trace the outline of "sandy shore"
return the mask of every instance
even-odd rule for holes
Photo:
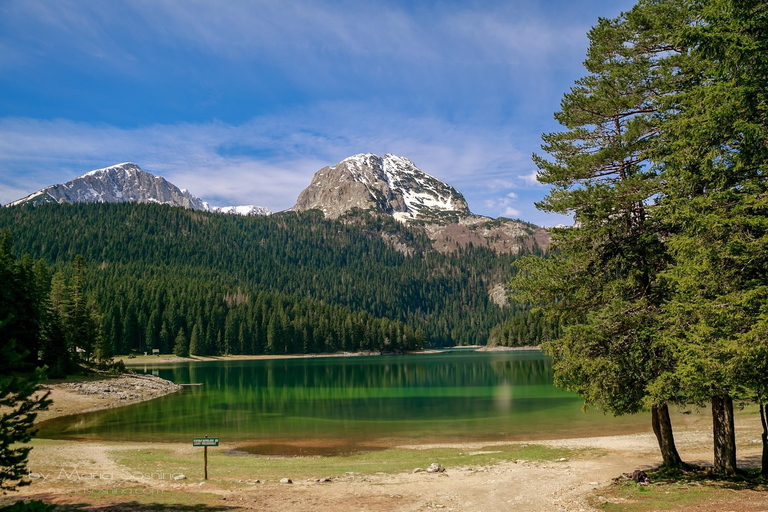
[[[214,356],[192,356],[184,358],[171,354],[155,355],[141,355],[133,357],[123,356],[116,357],[115,359],[121,361],[127,366],[142,366],[148,364],[158,364],[203,361],[224,361],[228,360],[235,361],[260,360],[291,359],[316,358],[343,357],[357,357],[380,356],[380,352],[360,351],[362,352],[348,352],[278,355],[236,355]],[[478,352],[501,352],[516,351],[539,350],[538,346],[509,347],[497,346],[491,347],[478,345],[473,346],[449,347],[445,349],[428,349],[417,351],[407,351],[406,355],[421,355],[436,354],[453,349],[474,349]]]
[[[36,441],[30,456],[30,468],[40,473],[32,485],[1,501],[25,497],[63,504],[88,504],[92,510],[159,510],[163,504],[193,504],[196,510],[336,511],[341,510],[422,511],[440,509],[459,511],[511,510],[542,511],[592,511],[605,502],[620,505],[623,498],[611,495],[612,479],[635,469],[649,469],[661,463],[653,433],[648,433],[534,441],[530,443],[557,449],[579,450],[575,456],[556,460],[513,460],[485,466],[446,467],[446,473],[380,473],[373,469],[366,474],[342,473],[295,479],[289,486],[271,478],[255,484],[258,475],[218,477],[204,483],[201,479],[142,478],[136,467],[125,466],[126,454],[142,454],[137,460],[160,472],[176,468],[160,452],[171,454],[171,459],[199,457],[199,449],[183,443],[144,443],[88,441]],[[173,392],[177,386],[156,377],[129,375],[98,382],[64,383],[51,386],[54,403],[46,418],[127,404]],[[712,464],[710,420],[706,414],[686,424],[676,431],[677,447],[685,460],[702,464]],[[669,507],[670,510],[718,511],[723,510],[768,511],[768,497],[764,491],[747,490],[727,493],[704,505]],[[759,416],[743,413],[737,416],[739,466],[759,466],[761,449]],[[524,443],[519,441],[493,443],[413,444],[399,448],[410,450],[441,448],[492,453],[495,446]],[[224,444],[216,452],[227,457],[253,457],[238,451],[237,446]],[[322,467],[322,458],[304,458],[311,467]],[[126,475],[119,482],[103,480],[109,475]],[[70,471],[76,467],[80,476],[73,483]],[[69,471],[68,480],[61,477],[62,467]],[[329,475],[329,482],[317,481]],[[41,478],[47,474],[58,478]]]
[[[520,510],[525,511],[592,511],[606,503],[621,504],[625,498],[611,496],[612,479],[635,469],[650,469],[660,463],[655,439],[651,433],[534,442],[544,446],[588,450],[572,457],[554,460],[517,460],[482,466],[447,467],[445,473],[436,474],[404,472],[392,474],[377,473],[374,468],[367,474],[333,473],[320,469],[310,478],[284,474],[294,482],[289,485],[280,483],[276,477],[256,482],[263,475],[238,472],[236,476],[213,476],[205,483],[197,476],[174,481],[175,460],[199,457],[199,449],[180,443],[131,443],[46,441],[37,443],[30,456],[30,467],[40,475],[31,486],[22,489],[20,496],[67,504],[89,504],[93,510],[162,510],[162,505],[179,504],[174,510],[203,510],[337,511],[342,510],[388,511],[423,511],[440,509],[458,511]],[[726,489],[703,506],[699,504],[664,507],[664,510],[706,511],[763,511],[768,509],[768,497],[764,491],[746,490],[738,492]],[[711,462],[711,438],[707,430],[678,431],[678,448],[686,461]],[[759,461],[760,446],[751,442],[760,432],[753,420],[741,418],[738,423],[739,462],[741,466]],[[438,447],[493,452],[494,443],[461,443],[449,445],[414,445],[402,448],[422,450]],[[249,457],[237,453],[234,445],[223,444],[216,449],[225,457]],[[126,455],[137,456],[144,466],[126,466]],[[147,467],[164,475],[167,470],[168,478],[146,478]],[[76,466],[79,476],[77,480],[62,478],[62,468],[70,474]],[[306,458],[307,464],[322,467],[317,458]],[[317,481],[324,476],[331,478],[326,482]],[[113,475],[124,475],[116,483]],[[152,456],[158,456],[158,462],[151,463]],[[630,510],[660,510],[654,508]]]

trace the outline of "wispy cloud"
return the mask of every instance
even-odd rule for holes
[[[394,153],[411,158],[418,166],[462,191],[477,214],[518,216],[536,222],[550,222],[532,206],[547,190],[535,181],[529,154],[538,149],[540,132],[555,130],[551,115],[570,82],[582,74],[581,61],[587,44],[586,31],[599,15],[610,16],[631,5],[633,0],[595,0],[586,7],[564,0],[449,2],[278,0],[132,0],[126,3],[97,0],[3,0],[0,9],[0,203],[51,184],[66,181],[87,170],[123,161],[133,161],[216,204],[256,203],[278,210],[289,207],[317,169],[359,152]]]
[[[537,61],[544,54],[561,55],[572,50],[573,42],[584,44],[587,26],[562,26],[572,20],[558,22],[545,13],[535,16],[520,9],[511,9],[492,4],[474,6],[473,10],[439,4],[406,7],[390,2],[326,2],[310,0],[290,2],[231,0],[226,2],[159,0],[139,0],[123,3],[82,0],[7,0],[0,9],[7,23],[20,24],[30,41],[46,30],[47,37],[36,39],[40,47],[52,48],[63,42],[96,57],[115,47],[129,48],[137,44],[141,47],[148,41],[169,46],[194,46],[201,52],[234,59],[279,58],[287,53],[302,52],[308,55],[329,56],[344,54],[365,56],[387,54],[414,61],[460,59],[472,54],[473,61],[479,56],[485,60],[515,64],[510,55]]]
[[[402,118],[383,109],[373,111],[370,105],[342,104],[322,105],[302,116],[291,112],[283,116],[265,116],[237,126],[221,123],[161,125],[130,129],[61,120],[47,121],[13,118],[0,119],[0,203],[19,198],[18,190],[30,192],[51,184],[66,181],[88,170],[124,161],[134,161],[146,170],[160,175],[215,204],[260,204],[276,210],[288,208],[318,169],[360,152],[393,153],[409,157],[423,170],[453,185],[464,193],[474,211],[490,215],[509,215],[514,194],[524,194],[526,173],[530,167],[528,157],[515,146],[512,135],[494,130],[452,125],[435,118]],[[488,186],[503,177],[512,187]],[[351,119],[366,120],[355,123]]]
[[[499,211],[501,216],[508,217],[519,217],[522,212],[513,206],[519,198],[518,194],[514,192],[508,192],[505,196],[486,200],[485,204],[490,210]]]
[[[202,79],[189,64],[189,55],[207,56],[241,66],[237,78],[251,82],[261,81],[260,71],[249,69],[255,63],[265,66],[304,90],[316,90],[318,86],[344,89],[345,82],[377,88],[427,87],[435,90],[461,82],[472,83],[472,88],[497,88],[502,84],[538,84],[528,91],[538,94],[551,77],[546,68],[566,66],[577,69],[587,43],[585,35],[590,23],[556,19],[544,13],[534,15],[493,3],[468,8],[438,4],[398,4],[390,2],[326,2],[310,0],[291,2],[232,0],[226,2],[159,0],[135,0],[131,2],[106,2],[94,0],[6,0],[0,8],[0,42],[9,41],[29,59],[52,59],[84,70],[111,69],[130,81],[163,79],[148,71],[148,65],[159,64],[169,73]],[[509,87],[506,93],[520,93]]]

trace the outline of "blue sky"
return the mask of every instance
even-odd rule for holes
[[[0,203],[6,203],[51,184],[67,181],[88,170],[130,160],[217,205],[256,204],[278,211],[289,207],[317,170],[356,153],[398,154],[464,193],[473,212],[493,216],[511,216],[549,226],[564,220],[535,210],[534,204],[548,189],[536,183],[531,153],[539,150],[541,133],[559,129],[552,117],[564,92],[581,76],[588,31],[600,16],[612,17],[632,6],[631,1],[387,1],[126,0],[0,0]]]

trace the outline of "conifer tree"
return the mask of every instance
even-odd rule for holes
[[[712,408],[715,471],[731,476],[737,472],[733,404],[736,399],[756,399],[765,418],[768,341],[766,326],[768,317],[768,182],[765,175],[768,168],[768,61],[768,7],[765,3],[730,0],[711,0],[691,3],[697,22],[681,26],[678,37],[692,48],[690,54],[697,66],[694,82],[687,88],[670,98],[670,113],[663,126],[666,143],[660,146],[656,157],[663,165],[665,188],[661,204],[670,233],[668,243],[674,263],[664,275],[674,293],[667,308],[669,329],[674,333],[677,368],[657,384],[656,393],[662,397],[669,389],[681,389],[692,403],[710,402]],[[768,475],[768,425],[763,421],[763,472]]]
[[[34,433],[33,425],[37,412],[45,409],[51,404],[47,394],[35,396],[39,389],[38,385],[44,378],[44,371],[38,367],[38,353],[30,353],[29,348],[38,349],[45,330],[43,323],[47,318],[44,314],[33,318],[29,312],[41,312],[44,308],[41,302],[47,289],[44,280],[39,282],[29,281],[44,273],[38,268],[35,273],[30,272],[31,267],[27,261],[18,262],[12,252],[12,243],[10,233],[4,230],[0,235],[0,320],[0,338],[2,345],[0,352],[0,412],[0,491],[4,492],[29,483],[24,480],[28,455],[31,448],[22,444],[28,443]],[[32,345],[28,348],[21,345],[14,334],[25,330],[25,339],[32,340]]]
[[[179,357],[189,357],[189,344],[185,334],[183,328],[180,328],[175,339],[174,344],[174,354]]]
[[[202,355],[202,337],[200,325],[197,321],[193,327],[192,333],[190,338],[189,351],[190,355]]]
[[[548,196],[536,206],[546,211],[573,215],[575,224],[572,228],[553,230],[554,255],[548,259],[527,257],[518,264],[520,271],[511,284],[518,300],[540,304],[548,312],[550,323],[563,325],[560,337],[543,345],[553,357],[556,383],[581,394],[586,403],[617,414],[631,414],[650,406],[653,426],[665,466],[679,467],[682,463],[675,447],[667,404],[677,398],[655,399],[648,390],[654,378],[672,369],[671,350],[658,327],[666,290],[658,278],[666,263],[664,236],[658,217],[652,213],[652,199],[660,193],[661,185],[649,157],[659,132],[659,99],[674,89],[673,71],[680,63],[667,43],[671,29],[685,20],[686,10],[674,8],[673,3],[648,1],[613,20],[602,19],[589,33],[590,44],[585,65],[590,74],[578,80],[561,102],[561,111],[554,115],[566,131],[543,135],[543,148],[554,160],[534,155],[539,181],[553,186]]]

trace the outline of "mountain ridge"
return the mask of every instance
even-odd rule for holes
[[[517,253],[535,246],[547,250],[550,240],[549,233],[541,227],[515,219],[493,218],[472,214],[464,197],[457,189],[421,170],[409,159],[391,154],[380,157],[371,153],[362,153],[346,158],[335,165],[323,167],[315,173],[309,186],[301,192],[291,210],[299,212],[313,209],[322,211],[325,217],[333,219],[354,215],[355,210],[364,210],[390,216],[399,221],[421,230],[428,236],[437,250],[449,252],[470,244],[488,247],[499,253]]]
[[[424,233],[439,252],[450,252],[472,245],[490,248],[496,252],[516,254],[536,248],[547,250],[551,237],[546,229],[516,219],[494,218],[472,214],[465,198],[457,189],[420,169],[408,158],[389,153],[381,157],[372,153],[361,153],[346,158],[334,165],[323,167],[314,174],[310,183],[298,196],[295,204],[289,211],[319,210],[327,218],[355,222],[355,211],[366,211],[379,215],[385,215]],[[246,215],[271,215],[267,208],[253,205],[235,206],[213,206],[161,177],[144,171],[135,162],[123,163],[89,171],[65,183],[49,186],[6,205],[10,207],[23,204],[60,203],[118,203],[123,202],[156,203],[221,214]],[[389,240],[406,252],[413,250],[398,242]]]
[[[129,202],[165,204],[195,210],[229,214],[250,215],[267,215],[271,213],[267,208],[253,205],[219,207],[210,205],[187,190],[178,187],[164,178],[145,171],[133,162],[126,162],[89,171],[67,182],[45,187],[29,195],[4,205],[10,207],[24,204],[59,203],[90,203],[107,202],[114,203]]]
[[[320,209],[328,218],[337,218],[354,208],[369,209],[392,215],[395,219],[403,222],[428,217],[441,212],[470,213],[465,199],[459,191],[416,167],[410,159],[386,153],[383,157],[370,153],[362,153],[348,157],[334,165],[324,167],[316,172],[309,186],[300,193],[292,210],[303,211],[310,209]]]

